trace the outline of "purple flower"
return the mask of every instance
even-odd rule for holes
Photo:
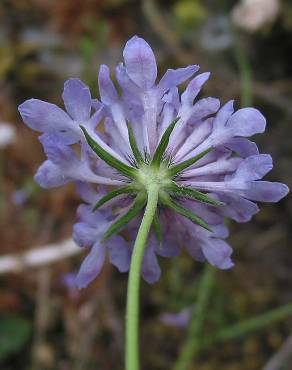
[[[197,261],[206,261],[222,270],[234,266],[231,259],[232,249],[225,240],[228,236],[228,230],[224,223],[225,216],[240,222],[247,222],[259,209],[255,202],[277,202],[289,192],[285,184],[263,181],[262,178],[273,168],[271,156],[259,153],[256,144],[247,138],[265,131],[266,120],[256,108],[245,108],[234,111],[233,100],[220,107],[220,100],[210,97],[196,100],[200,90],[209,77],[209,73],[196,74],[199,68],[195,65],[173,70],[169,69],[157,83],[157,65],[152,49],[145,40],[135,36],[127,42],[123,54],[125,60],[116,67],[117,89],[111,79],[108,67],[101,65],[98,78],[100,101],[92,98],[88,87],[78,79],[70,79],[65,83],[63,97],[66,112],[52,104],[33,99],[24,102],[18,109],[25,123],[33,129],[43,133],[40,139],[48,159],[40,167],[34,179],[43,187],[48,188],[62,185],[76,180],[78,193],[85,203],[79,206],[77,213],[78,220],[73,229],[73,237],[77,244],[90,250],[77,276],[77,286],[84,287],[98,275],[102,268],[106,257],[122,272],[128,271],[130,263],[133,245],[147,199],[147,188],[152,181],[158,184],[160,189],[157,213],[155,217],[142,264],[142,275],[147,282],[153,283],[159,279],[160,271],[157,256],[170,257],[178,255],[183,247]],[[178,86],[190,80],[183,93],[179,95]],[[101,122],[105,123],[103,133],[97,128]],[[126,228],[125,238],[117,233]],[[114,186],[109,193],[107,185]]]
[[[161,315],[160,317],[160,321],[166,325],[178,328],[183,328],[187,326],[190,321],[193,310],[194,312],[194,307],[191,306],[184,309],[177,313],[170,313],[166,312]]]

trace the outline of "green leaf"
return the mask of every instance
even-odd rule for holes
[[[180,186],[173,182],[173,183],[165,189],[171,191],[174,195],[188,198],[196,200],[200,202],[201,202],[216,206],[222,206],[226,204],[222,202],[212,198],[201,192],[193,189],[189,187]]]
[[[179,174],[181,172],[185,169],[192,165],[202,158],[212,150],[214,149],[211,147],[194,157],[177,164],[178,165],[173,165],[173,166],[169,168],[169,175],[172,177]]]
[[[212,232],[212,230],[206,222],[198,216],[193,213],[189,210],[185,208],[171,199],[168,195],[164,194],[163,196],[161,193],[160,198],[161,202],[166,206],[183,216],[187,218],[196,224],[202,227],[211,232]]]
[[[134,193],[134,188],[131,186],[127,186],[125,187],[121,187],[112,191],[108,193],[99,200],[95,205],[93,209],[93,213],[94,212],[104,204],[114,198],[122,194],[130,193]]]
[[[31,331],[31,326],[29,321],[21,317],[16,316],[14,317],[2,317],[0,320],[0,359],[2,360],[9,356],[22,350],[28,341],[30,337]]]
[[[110,154],[99,145],[88,133],[84,126],[80,125],[80,127],[82,130],[85,136],[86,140],[88,144],[97,155],[110,166],[113,167],[126,176],[131,179],[135,178],[135,173],[136,175],[137,170],[125,164]]]
[[[143,157],[142,156],[139,150],[134,134],[132,126],[131,126],[129,122],[128,127],[128,133],[130,145],[135,159],[138,165],[140,165],[144,163]]]
[[[153,225],[156,237],[159,243],[162,244],[162,233],[161,226],[159,218],[157,211],[156,211],[153,221]]]
[[[134,218],[137,216],[146,203],[146,196],[143,195],[145,194],[141,194],[136,197],[136,198],[133,204],[126,214],[125,214],[112,224],[105,233],[103,237],[103,241],[107,240],[107,239],[122,228]]]
[[[177,117],[174,121],[172,121],[165,131],[158,145],[153,157],[151,164],[153,166],[159,166],[162,160],[164,154],[167,148],[169,143],[169,139],[172,132],[176,124],[180,118],[181,117]]]

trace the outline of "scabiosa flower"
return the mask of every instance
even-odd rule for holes
[[[234,265],[231,259],[232,249],[225,240],[229,232],[223,220],[228,217],[238,222],[247,222],[260,210],[255,202],[277,202],[288,193],[287,185],[261,180],[272,168],[272,158],[267,154],[259,154],[256,144],[247,138],[265,131],[266,121],[262,114],[254,108],[245,108],[235,111],[231,100],[221,107],[218,98],[196,99],[203,85],[209,79],[209,73],[196,74],[200,68],[195,65],[177,69],[169,69],[157,83],[157,64],[152,50],[146,41],[136,36],[128,41],[123,51],[124,61],[116,67],[117,89],[111,79],[108,67],[101,65],[98,78],[100,100],[92,99],[89,88],[77,78],[70,79],[65,83],[63,95],[65,111],[52,104],[31,98],[19,106],[19,110],[24,122],[32,129],[42,132],[40,139],[48,158],[38,170],[35,179],[44,188],[60,186],[72,181],[77,182],[77,191],[85,203],[79,206],[77,213],[78,221],[74,226],[73,237],[79,245],[90,249],[77,276],[78,287],[84,287],[98,275],[108,252],[110,261],[122,272],[128,271],[135,237],[146,205],[149,188],[153,183],[158,189],[158,207],[155,214],[143,258],[142,273],[144,279],[150,283],[156,282],[161,273],[156,255],[167,257],[177,256],[184,247],[193,258],[199,261],[207,261],[218,268],[227,269]],[[178,86],[188,80],[187,86],[180,96]],[[118,235],[124,229],[124,234]]]

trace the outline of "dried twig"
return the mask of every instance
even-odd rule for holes
[[[0,257],[0,275],[2,274],[14,272],[19,272],[29,268],[35,268],[44,266],[67,258],[78,254],[83,250],[80,248],[70,239],[69,239],[57,244],[51,244],[41,247],[37,247],[26,252],[17,254],[4,255]]]
[[[277,352],[272,356],[268,362],[264,367],[263,370],[280,370],[286,363],[290,356],[292,356],[292,333],[286,340]]]

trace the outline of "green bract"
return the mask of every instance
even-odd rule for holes
[[[143,194],[138,194],[133,204],[130,208],[125,214],[112,224],[111,225],[105,233],[103,239],[104,240],[108,239],[110,236],[117,232],[125,225],[137,216],[144,207],[146,204],[146,196]]]
[[[161,226],[158,213],[156,209],[156,212],[153,220],[153,224],[154,230],[156,237],[160,244],[162,244],[162,233]]]
[[[128,130],[129,142],[135,159],[137,163],[137,165],[140,165],[144,163],[143,157],[142,156],[140,152],[135,139],[133,130],[131,125],[129,123],[128,126]]]
[[[129,142],[133,155],[134,165],[130,166],[122,162],[118,159],[114,157],[101,147],[89,134],[83,126],[80,126],[88,144],[97,155],[110,166],[114,168],[128,179],[124,180],[130,183],[126,186],[120,187],[108,193],[97,202],[93,209],[95,211],[109,201],[119,196],[126,194],[133,197],[134,201],[132,205],[124,215],[114,222],[111,225],[104,235],[104,241],[112,235],[120,230],[143,210],[147,202],[149,188],[154,184],[158,187],[159,191],[158,202],[158,206],[169,208],[209,231],[212,231],[208,224],[190,210],[185,208],[175,200],[180,199],[190,199],[213,206],[221,206],[225,204],[189,187],[180,186],[176,183],[176,179],[179,178],[181,172],[191,166],[210,152],[213,148],[209,148],[196,156],[187,160],[177,164],[173,164],[168,149],[169,141],[171,134],[180,118],[178,117],[169,125],[162,136],[160,141],[152,158],[143,157],[136,142],[132,126],[128,123],[128,134]],[[158,211],[157,209],[153,222],[154,231],[158,241],[162,244],[162,234]]]
[[[93,213],[95,211],[107,202],[116,197],[120,195],[128,193],[129,194],[133,193],[133,187],[131,186],[127,186],[125,187],[121,187],[114,190],[108,193],[99,200],[96,204],[93,209]]]
[[[94,152],[104,161],[110,166],[116,169],[121,173],[127,177],[131,179],[135,178],[135,174],[137,170],[125,164],[110,154],[99,145],[88,133],[84,126],[80,126],[85,136],[87,142]]]
[[[172,132],[176,124],[180,118],[178,117],[171,123],[165,131],[158,145],[152,160],[151,162],[151,166],[153,167],[158,166],[156,167],[160,167],[162,160],[169,143],[169,139]]]

